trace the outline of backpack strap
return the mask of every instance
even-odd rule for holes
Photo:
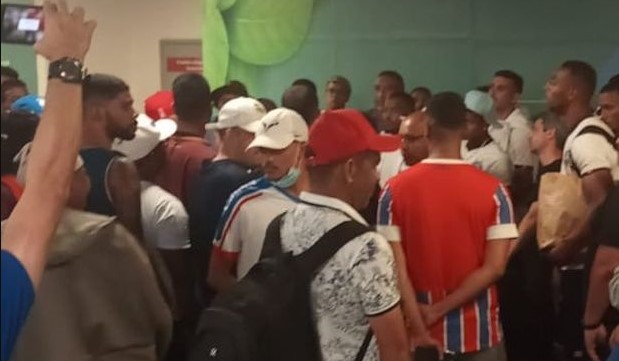
[[[614,148],[615,146],[615,138],[605,130],[598,126],[594,125],[590,125],[584,127],[577,135],[576,137],[586,134],[595,134],[603,136],[610,145]],[[580,178],[581,174],[580,169],[574,164],[572,164],[572,168],[578,175]]]
[[[354,360],[357,361],[362,361],[364,358],[366,354],[369,347],[370,342],[373,336],[373,333],[371,327],[370,327],[367,332],[361,347],[356,356]]]
[[[259,259],[274,257],[282,253],[281,236],[281,227],[286,211],[273,219],[268,226],[265,234],[265,238],[263,243],[263,247]]]
[[[333,228],[320,238],[317,242],[304,252],[294,257],[300,269],[303,273],[309,277],[319,268],[331,258],[341,248],[351,240],[365,233],[371,231],[371,228],[358,222],[350,220],[342,223]]]
[[[609,143],[614,147],[615,138],[605,130],[602,128],[598,126],[594,125],[590,125],[585,127],[578,133],[577,137],[586,134],[595,134],[603,136],[607,141]]]

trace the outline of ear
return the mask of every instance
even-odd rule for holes
[[[353,183],[357,169],[357,166],[354,160],[352,158],[347,160],[344,164],[343,168],[344,172],[345,181],[349,184]]]
[[[521,102],[520,101],[522,96],[520,93],[516,93],[514,96],[514,105],[516,105]]]

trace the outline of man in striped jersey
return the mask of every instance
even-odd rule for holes
[[[255,138],[248,148],[257,148],[265,176],[250,182],[239,188],[229,197],[215,234],[214,245],[209,266],[208,284],[218,291],[226,290],[238,279],[242,278],[259,259],[266,230],[270,222],[278,215],[292,208],[297,202],[297,196],[308,187],[308,178],[304,161],[305,145],[308,139],[308,127],[301,115],[289,109],[279,108],[266,114],[261,120],[261,125],[256,134]]]
[[[465,125],[466,108],[461,97],[453,93],[441,93],[432,98],[427,108],[430,119],[429,141],[430,157],[390,180],[384,190],[379,205],[379,231],[391,241],[401,241],[406,260],[409,278],[416,292],[426,324],[430,328],[432,336],[442,342],[445,352],[455,354],[454,360],[479,361],[486,360],[499,361],[506,360],[502,340],[497,293],[494,284],[504,272],[510,249],[510,242],[518,236],[509,195],[499,180],[461,160],[460,146]]]

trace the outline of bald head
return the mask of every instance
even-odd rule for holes
[[[303,117],[309,126],[319,114],[318,99],[316,92],[309,87],[301,84],[297,85],[294,85],[286,89],[282,97],[282,106],[297,112]]]
[[[428,157],[429,150],[427,137],[429,128],[428,121],[428,115],[424,112],[418,111],[404,118],[401,123],[399,131],[399,134],[402,138],[401,151],[406,165],[411,166]]]

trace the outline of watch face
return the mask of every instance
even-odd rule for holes
[[[78,60],[65,58],[57,61],[50,64],[49,74],[49,78],[58,78],[64,81],[69,82],[81,82],[83,78],[83,74],[82,65]]]

